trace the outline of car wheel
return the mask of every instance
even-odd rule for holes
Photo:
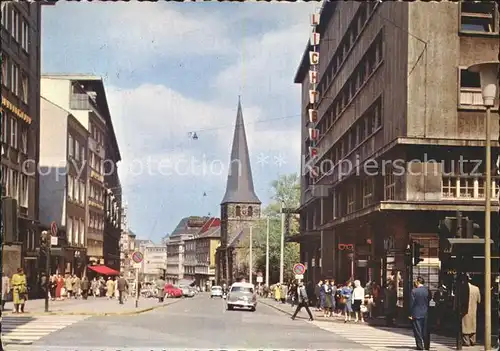
[[[256,310],[255,306],[254,308],[253,306],[250,310],[251,312],[255,312]]]
[[[233,306],[231,305],[227,305],[227,310],[229,310],[229,311],[233,310]]]

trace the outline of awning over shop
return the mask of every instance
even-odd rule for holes
[[[120,274],[119,272],[104,265],[97,265],[95,266],[88,266],[89,269],[97,273],[108,276],[116,276]]]
[[[191,286],[195,284],[195,280],[191,280],[183,279],[178,282],[178,286]]]

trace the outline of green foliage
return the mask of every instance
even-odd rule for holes
[[[300,186],[298,174],[291,174],[289,175],[283,175],[278,179],[271,183],[272,189],[272,201],[263,211],[263,218],[254,226],[253,233],[254,269],[261,272],[265,275],[266,269],[266,247],[267,219],[264,217],[269,217],[269,252],[270,274],[270,285],[279,281],[280,265],[281,225],[281,217],[280,210],[282,201],[286,208],[298,208],[300,203]],[[299,245],[295,243],[287,243],[285,240],[284,255],[284,279],[289,280],[294,278],[292,270],[294,264],[299,262],[300,257],[299,250]],[[290,222],[290,234],[293,235],[299,233],[299,224],[296,216],[292,215]]]

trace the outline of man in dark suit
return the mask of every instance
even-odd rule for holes
[[[430,350],[430,336],[428,328],[428,314],[430,298],[430,292],[427,287],[424,286],[425,280],[421,277],[417,277],[414,288],[411,293],[410,309],[411,315],[409,318],[411,319],[416,345],[418,350]]]

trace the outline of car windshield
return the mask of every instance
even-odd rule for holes
[[[214,287],[210,290],[215,291],[220,291],[221,289],[221,287]]]
[[[236,286],[231,288],[231,292],[238,292],[249,293],[253,293],[253,288],[247,287]]]

